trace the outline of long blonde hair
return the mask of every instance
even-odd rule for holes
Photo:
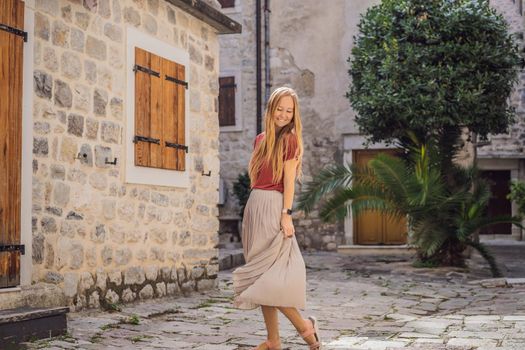
[[[302,174],[302,160],[303,150],[302,125],[297,94],[293,89],[286,87],[280,87],[273,91],[267,103],[265,114],[265,136],[255,149],[249,164],[249,175],[252,188],[255,184],[260,171],[264,163],[270,164],[273,172],[272,183],[279,183],[283,176],[284,170],[284,155],[288,153],[288,149],[290,145],[289,138],[295,136],[297,140],[297,156],[299,160],[296,171],[296,178],[301,184]],[[280,99],[285,96],[289,96],[293,99],[294,105],[292,120],[276,134],[275,124],[273,116],[278,106]]]

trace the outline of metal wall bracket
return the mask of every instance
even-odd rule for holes
[[[110,161],[106,156],[105,160],[105,164],[109,164],[116,165],[117,163],[117,158],[113,158],[115,159],[112,161]]]
[[[133,70],[136,74],[137,71],[139,71],[158,77],[160,77],[160,73],[152,70],[146,67],[145,67],[135,64],[133,68]]]
[[[173,77],[166,75],[165,78],[167,80],[175,83],[178,84],[185,86],[186,89],[188,89],[188,82],[183,81]]]
[[[18,251],[22,254],[20,255],[25,255],[25,245],[21,244],[23,245],[10,244],[12,245],[0,245],[0,252],[9,252]]]
[[[2,30],[19,36],[23,37],[25,43],[28,39],[28,35],[25,31],[3,24],[0,23],[0,30]]]

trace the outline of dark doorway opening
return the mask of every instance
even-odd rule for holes
[[[481,175],[489,182],[491,190],[492,196],[489,202],[487,213],[488,217],[503,216],[512,216],[512,211],[511,202],[507,197],[510,191],[510,183],[511,177],[510,170],[492,170],[488,171],[482,171]],[[511,235],[512,231],[512,224],[508,223],[501,223],[486,227],[480,231],[480,234],[488,234]]]

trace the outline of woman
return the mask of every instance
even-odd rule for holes
[[[280,341],[277,310],[281,311],[291,322],[312,350],[321,348],[317,323],[314,317],[303,319],[297,308],[305,308],[306,280],[305,265],[295,235],[291,214],[295,180],[300,178],[303,149],[302,142],[302,129],[297,94],[290,88],[282,87],[275,90],[270,96],[265,113],[265,131],[257,136],[254,143],[254,149],[249,165],[249,173],[252,189],[244,211],[242,230],[242,240],[246,264],[233,272],[234,291],[235,295],[234,306],[243,309],[252,309],[261,306],[268,335],[267,340],[253,350],[269,350],[280,349]]]

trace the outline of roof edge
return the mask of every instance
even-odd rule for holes
[[[201,0],[165,0],[165,1],[178,7],[208,24],[217,30],[218,34],[234,34],[241,33],[242,29],[242,25],[232,19],[216,9]]]

